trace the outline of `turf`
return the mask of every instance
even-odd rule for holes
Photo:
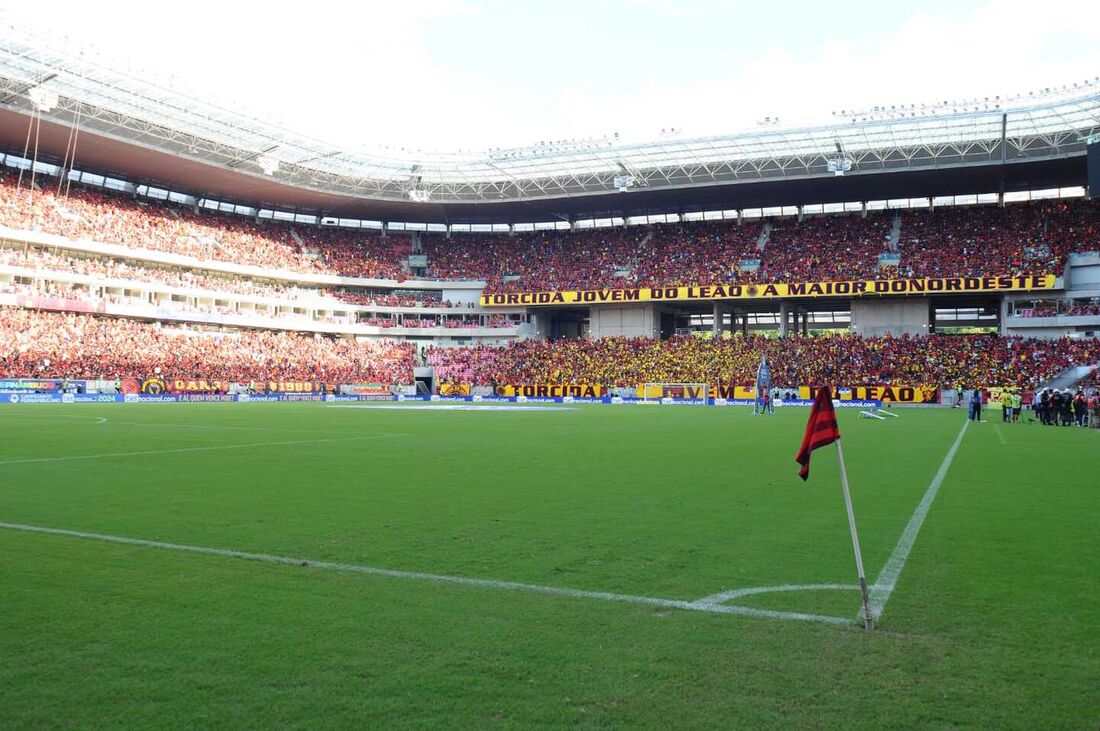
[[[759,594],[739,601],[742,606],[850,618],[851,627],[730,615],[269,564],[0,529],[0,727],[207,726],[679,726],[1095,728],[1100,721],[1098,482],[1100,432],[989,422],[969,428],[875,633],[855,629],[859,593],[841,590]],[[817,453],[808,485],[798,480],[793,459],[807,412],[801,410],[754,418],[745,410],[690,407],[579,407],[573,410],[490,413],[328,408],[318,404],[15,406],[0,411],[0,521],[350,564],[691,601],[727,590],[764,586],[855,582],[834,451]],[[868,574],[877,576],[963,424],[960,411],[906,410],[899,419],[877,423],[843,410],[840,419]]]

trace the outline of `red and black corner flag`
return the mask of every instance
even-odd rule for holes
[[[831,390],[828,386],[822,386],[817,391],[801,446],[795,459],[801,466],[799,476],[804,480],[808,480],[811,455],[814,450],[833,443],[837,443],[837,453],[840,479],[843,492],[863,602],[865,629],[873,629],[875,616],[871,608],[868,590],[849,487],[847,474],[840,442],[840,436],[833,404]]]
[[[831,389],[827,386],[822,386],[817,391],[801,446],[795,459],[801,466],[799,476],[804,480],[808,480],[811,454],[814,450],[837,441],[840,437],[836,416],[832,402]]]

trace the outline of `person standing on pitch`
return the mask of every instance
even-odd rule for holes
[[[1073,401],[1073,409],[1077,427],[1085,427],[1088,405],[1083,392],[1079,390],[1075,395]]]
[[[1062,426],[1071,426],[1073,423],[1073,397],[1069,389],[1064,389],[1062,396],[1062,414],[1061,418],[1062,422]]]
[[[981,422],[982,398],[981,390],[977,388],[973,389],[969,404],[970,408],[969,416],[971,421]]]

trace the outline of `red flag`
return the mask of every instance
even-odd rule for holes
[[[829,386],[823,386],[817,391],[801,446],[795,460],[802,466],[798,475],[804,480],[808,480],[811,453],[817,449],[832,443],[840,438]]]

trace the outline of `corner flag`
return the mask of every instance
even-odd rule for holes
[[[799,476],[804,480],[808,480],[811,454],[814,450],[837,441],[840,437],[831,396],[831,390],[827,385],[818,389],[799,451],[795,459],[802,467],[799,471]]]
[[[873,629],[875,619],[869,600],[869,594],[847,476],[832,397],[831,390],[828,386],[823,386],[817,391],[800,449],[794,460],[802,466],[798,474],[804,481],[808,479],[811,454],[816,449],[831,444],[836,443],[841,483],[849,525],[860,588],[862,593],[864,625],[866,629]]]

